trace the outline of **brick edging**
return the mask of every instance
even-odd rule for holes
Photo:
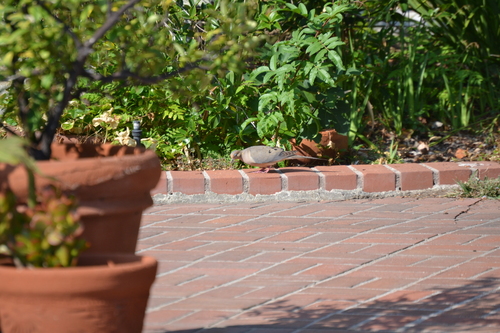
[[[181,193],[186,195],[207,194],[211,193],[233,195],[243,194],[256,195],[270,195],[286,191],[305,191],[320,190],[324,191],[343,190],[356,190],[370,193],[376,192],[422,190],[444,185],[454,185],[458,181],[467,181],[473,172],[477,171],[479,178],[496,178],[500,176],[500,164],[495,162],[434,162],[432,163],[410,164],[370,165],[348,165],[305,167],[288,167],[274,170],[267,173],[254,173],[256,169],[234,170],[200,171],[163,171],[159,182],[151,194],[170,194]]]

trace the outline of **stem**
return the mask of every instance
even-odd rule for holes
[[[33,208],[36,206],[36,194],[35,179],[33,171],[27,166],[25,164],[25,168],[28,176],[28,194],[27,201],[28,207]]]

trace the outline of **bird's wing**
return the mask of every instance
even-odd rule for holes
[[[289,158],[289,154],[294,152],[287,152],[280,148],[275,147],[259,146],[252,146],[241,151],[242,161],[247,164],[254,166],[265,167],[273,165],[278,162]]]
[[[322,160],[326,160],[323,158],[314,157],[308,156],[298,155],[294,153],[294,154],[286,158],[287,159],[309,159]]]
[[[297,151],[285,151],[281,148],[264,146],[253,146],[240,151],[237,157],[247,164],[252,166],[263,167],[268,167],[273,165],[281,161],[288,159],[304,158],[313,159],[321,159],[319,158],[297,155]]]

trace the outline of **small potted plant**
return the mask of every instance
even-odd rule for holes
[[[4,333],[37,331],[44,332],[141,332],[150,288],[155,279],[157,263],[153,257],[143,257],[132,254],[84,254],[90,245],[82,236],[84,227],[78,217],[76,198],[64,195],[58,188],[51,186],[44,188],[36,194],[32,185],[28,203],[19,202],[12,191],[8,190],[0,193],[0,295],[0,331]],[[30,178],[33,179],[33,170],[25,166]],[[29,156],[21,156],[17,159],[29,161]]]

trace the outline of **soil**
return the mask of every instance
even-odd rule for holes
[[[410,163],[449,162],[472,161],[495,161],[500,162],[500,134],[498,130],[480,133],[464,132],[435,131],[434,133],[416,134],[409,131],[398,137],[387,131],[383,128],[374,128],[366,137],[378,147],[376,148],[361,148],[358,150],[351,150],[351,157],[347,156],[345,159],[346,164],[350,164],[373,163],[377,164]]]

